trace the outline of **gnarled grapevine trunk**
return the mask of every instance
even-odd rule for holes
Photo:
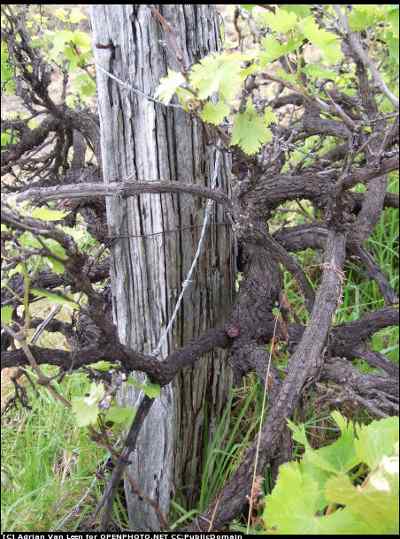
[[[122,341],[134,349],[150,352],[156,348],[161,334],[169,320],[197,248],[204,215],[204,201],[188,195],[148,194],[123,199],[116,197],[106,201],[110,233],[123,237],[114,241],[112,251],[113,315]],[[204,126],[182,110],[164,107],[122,86],[98,68],[97,77],[104,181],[171,181],[209,185],[214,161],[214,149],[208,145]],[[219,351],[204,357],[196,368],[187,370],[173,385],[163,388],[161,398],[155,402],[140,434],[136,451],[131,455],[129,473],[144,494],[157,502],[162,512],[167,514],[171,496],[177,491],[184,500],[191,503],[196,498],[204,437],[212,434],[213,426],[223,407],[231,381],[231,371],[224,361],[226,353]],[[91,12],[95,60],[97,65],[147,95],[153,95],[161,77],[166,76],[167,69],[182,70],[218,47],[218,27],[215,7],[206,5],[168,5],[152,8],[145,5],[94,5]],[[202,254],[172,332],[162,346],[161,357],[224,319],[232,302],[234,275],[230,227],[219,224],[225,222],[221,207],[214,209]],[[152,506],[132,492],[128,480],[126,488],[131,526],[136,530],[160,530],[159,516]],[[218,187],[228,191],[228,166],[224,157],[218,178]],[[130,385],[125,391],[125,400],[134,406],[140,397]]]

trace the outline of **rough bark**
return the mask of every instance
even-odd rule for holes
[[[116,197],[106,202],[110,234],[135,236],[191,227],[178,233],[138,238],[125,238],[114,243],[111,265],[114,313],[121,341],[133,349],[148,353],[156,347],[161,333],[167,324],[196,250],[204,212],[204,203],[198,198],[181,194],[145,194],[124,199]],[[211,173],[213,150],[207,146],[206,133],[199,121],[177,109],[166,109],[121,87],[98,69],[97,76],[104,182],[108,183],[126,180],[133,182],[157,181],[178,182],[208,186]],[[225,351],[213,351],[197,366],[178,376],[174,384],[163,388],[161,398],[154,403],[140,433],[136,449],[131,456],[130,472],[145,495],[157,502],[164,514],[168,512],[170,497],[176,488],[187,502],[194,502],[200,468],[203,436],[212,435],[214,419],[220,416],[231,379],[230,370],[223,361]],[[162,6],[156,10],[171,26],[174,36],[164,30],[151,8],[145,5],[125,5],[115,6],[95,5],[91,12],[95,58],[98,65],[147,94],[153,95],[159,81],[169,69],[180,70],[181,66],[187,67],[218,46],[218,26],[214,7],[205,5]],[[212,225],[224,221],[222,207],[215,207],[205,247],[191,286],[185,295],[183,306],[172,333],[162,348],[162,356],[221,321],[232,301],[233,281],[233,262],[229,227]],[[127,483],[128,506],[132,529],[141,530],[160,529],[159,519],[153,508],[132,492]],[[218,189],[228,192],[225,160],[218,178]],[[125,395],[125,400],[134,406],[139,395],[130,386]],[[112,48],[96,48],[97,44],[112,44]],[[174,37],[179,54],[169,44]],[[206,416],[210,426],[203,425]],[[182,56],[181,65],[176,57]]]

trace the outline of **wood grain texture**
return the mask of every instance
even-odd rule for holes
[[[206,356],[199,366],[189,368],[162,391],[162,397],[155,402],[140,433],[137,448],[131,456],[130,472],[146,495],[156,501],[164,514],[168,513],[171,494],[176,490],[190,503],[196,498],[204,434],[212,435],[215,418],[220,416],[231,381],[231,373],[224,361],[225,351],[218,351]],[[206,145],[205,131],[200,122],[180,110],[165,108],[120,87],[98,69],[97,78],[104,180],[107,184],[128,178],[132,181],[166,181],[208,185],[213,163],[213,149]],[[146,94],[153,95],[160,79],[170,69],[178,70],[195,62],[218,46],[218,27],[214,6],[168,5],[157,8],[175,33],[174,47],[168,46],[164,28],[146,5],[94,5],[91,10],[94,43],[113,43],[113,49],[94,48],[96,62],[122,80],[131,84]],[[157,235],[147,238],[125,238],[113,246],[111,266],[114,315],[121,341],[134,349],[149,353],[156,347],[162,330],[166,326],[197,247],[200,231],[199,226],[176,234]],[[191,286],[185,295],[183,306],[172,333],[162,351],[162,357],[224,319],[233,299],[233,277],[232,240],[228,227],[210,226],[207,241]],[[205,201],[187,194],[143,194],[135,197],[107,199],[107,211],[110,233],[120,235],[144,235],[194,225],[202,225]],[[140,530],[160,529],[156,511],[128,489],[127,483],[128,506],[132,529]],[[218,189],[229,193],[227,162],[225,158],[218,180]],[[134,406],[138,399],[137,392],[130,387],[125,390],[124,399]],[[223,208],[215,207],[211,222],[224,221]],[[176,60],[176,46],[182,52],[182,61]],[[209,424],[205,430],[205,416]]]

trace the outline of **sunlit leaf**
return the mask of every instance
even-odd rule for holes
[[[12,305],[6,305],[1,308],[1,322],[5,324],[8,324],[12,322],[12,317],[14,309]]]
[[[33,218],[45,221],[56,221],[64,219],[69,212],[65,212],[57,210],[53,210],[45,207],[41,207],[39,208],[35,208],[32,212],[32,216]]]
[[[268,129],[262,116],[257,113],[249,98],[245,112],[237,114],[234,119],[234,123],[232,132],[231,145],[239,145],[246,154],[255,154],[260,149],[262,145],[272,140],[272,132]]]
[[[210,102],[207,102],[200,114],[203,121],[210,123],[214,125],[218,125],[223,122],[224,118],[228,115],[230,110],[228,106],[223,102],[219,102],[215,104]]]
[[[178,87],[185,83],[185,79],[181,73],[172,70],[168,70],[168,75],[160,80],[159,85],[155,94],[155,98],[161,100],[165,104],[169,104]]]
[[[31,294],[36,297],[46,297],[50,302],[62,305],[66,305],[70,307],[75,309],[79,309],[80,307],[76,302],[69,298],[65,296],[51,292],[41,289],[33,288],[29,290]]]

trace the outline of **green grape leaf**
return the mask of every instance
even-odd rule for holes
[[[340,437],[330,445],[314,450],[308,443],[304,425],[296,425],[289,421],[288,424],[293,432],[293,438],[305,446],[305,451],[301,461],[287,463],[280,467],[277,482],[271,494],[265,498],[265,507],[263,517],[267,533],[281,534],[312,535],[374,534],[378,535],[399,534],[399,511],[398,506],[399,484],[399,465],[398,418],[390,417],[359,427],[349,422],[337,411],[331,415],[340,428]],[[363,461],[375,466],[361,485],[355,486],[347,473]],[[378,447],[378,440],[384,441],[380,450]],[[355,443],[359,447],[356,454]]]
[[[271,107],[266,107],[264,111],[264,121],[267,126],[267,127],[273,123],[277,123],[277,118]]]
[[[302,473],[298,463],[290,463],[280,466],[278,479],[272,494],[265,497],[265,508],[263,517],[266,528],[273,533],[280,535],[290,534],[299,535],[310,535],[366,532],[369,528],[358,521],[353,515],[337,509],[333,514],[319,516],[320,507],[318,502],[321,497],[320,486],[308,474]]]
[[[257,113],[250,99],[249,98],[246,109],[243,113],[239,113],[235,116],[233,128],[232,132],[231,145],[238,145],[243,151],[249,155],[257,153],[263,144],[270,142],[272,139],[272,132],[266,126],[263,117]]]
[[[102,360],[98,361],[98,362],[88,365],[92,368],[101,372],[108,372],[114,368],[115,366],[114,364],[108,361]]]
[[[61,245],[55,240],[46,238],[42,240],[43,242],[52,254],[56,257],[60,258],[64,260],[67,260],[66,252],[62,245]]]
[[[295,27],[297,23],[297,14],[292,11],[282,10],[276,7],[275,13],[268,11],[264,12],[261,17],[263,24],[270,27],[274,31],[280,33],[287,33]]]
[[[49,263],[51,268],[55,273],[59,274],[63,274],[65,271],[65,266],[58,260],[52,257],[48,256],[46,257],[45,257]]]
[[[292,5],[288,4],[286,5],[281,5],[280,8],[285,11],[292,12],[290,13],[295,13],[299,18],[303,18],[308,16],[312,13],[310,11],[310,7],[306,5]]]
[[[69,15],[69,19],[71,23],[76,24],[83,20],[87,18],[86,16],[80,8],[72,8]]]
[[[43,247],[36,237],[31,233],[27,231],[21,235],[18,239],[19,242],[22,247],[38,249],[42,249]]]
[[[66,296],[45,290],[41,289],[33,288],[29,290],[33,296],[43,298],[41,297],[46,297],[52,303],[63,305],[67,306],[74,309],[79,309],[80,307],[76,302]]]
[[[262,39],[261,45],[263,49],[260,55],[260,65],[263,67],[279,58],[280,57],[285,54],[285,45],[280,43],[277,39],[272,36],[268,36]]]
[[[356,32],[364,30],[369,27],[375,25],[384,20],[385,16],[384,12],[381,10],[379,6],[373,5],[360,5],[354,4],[348,17],[349,25],[351,30]]]
[[[211,54],[202,59],[199,64],[194,65],[191,70],[189,77],[191,85],[197,90],[198,99],[206,99],[216,93],[219,92],[221,98],[228,103],[236,96],[242,85],[242,63],[252,57],[239,53],[231,53],[225,52],[221,54]]]
[[[7,305],[1,308],[1,322],[5,324],[8,324],[12,322],[12,317],[14,309],[13,306],[9,305]]]
[[[71,40],[74,45],[79,49],[79,54],[85,53],[91,50],[91,38],[89,34],[85,32],[79,31],[74,31],[73,36]]]
[[[295,440],[305,445],[305,453],[302,461],[328,472],[334,474],[346,472],[355,466],[359,461],[357,458],[354,443],[355,434],[353,426],[345,420],[345,419],[339,412],[335,412],[331,415],[338,424],[341,432],[339,438],[330,445],[315,450],[305,441],[305,431],[304,426],[295,427],[293,436]],[[293,430],[293,424],[289,422],[289,427]]]
[[[169,104],[173,96],[176,92],[179,86],[180,86],[186,82],[184,76],[179,72],[172,70],[168,70],[168,73],[166,77],[161,78],[160,82],[155,94],[155,98],[161,100],[165,104]]]
[[[383,457],[378,468],[367,477],[362,486],[354,486],[346,475],[331,478],[326,483],[326,496],[331,503],[339,504],[345,506],[344,510],[353,516],[354,520],[365,525],[368,530],[368,534],[384,535],[389,534],[399,534],[399,511],[398,507],[399,485],[399,475],[398,458]]]
[[[186,112],[192,109],[197,103],[195,97],[192,92],[186,89],[187,88],[178,87],[176,90],[176,94],[178,98],[179,102]]]
[[[69,43],[73,40],[74,32],[67,30],[62,30],[55,33],[53,37],[52,44],[52,48],[50,52],[50,58],[55,59],[62,53],[63,53],[66,46]]]
[[[68,17],[68,11],[63,8],[59,8],[55,10],[54,11],[54,15],[59,19],[65,23]]]
[[[315,64],[309,64],[301,70],[310,78],[319,81],[323,79],[330,79],[335,81],[337,77],[337,73],[335,71],[324,68],[319,65]]]
[[[32,212],[32,216],[33,218],[45,221],[56,221],[64,219],[69,212],[65,212],[57,210],[52,210],[45,207],[35,208]]]
[[[105,389],[103,383],[97,384],[93,382],[91,383],[89,395],[82,397],[73,397],[71,400],[72,410],[76,416],[77,424],[82,427],[87,426],[96,422],[100,410],[98,406],[99,403],[103,398],[105,394]]]
[[[389,456],[393,455],[394,445],[399,436],[399,417],[388,417],[383,419],[374,421],[367,425],[360,426],[358,430],[357,437],[355,444],[355,450],[359,461],[366,463],[371,470],[375,468],[383,456]]]
[[[219,102],[215,104],[210,102],[207,102],[204,107],[200,114],[201,119],[206,122],[214,125],[218,125],[222,123],[225,117],[229,115],[230,110],[228,106],[223,102]]]
[[[305,446],[306,449],[310,447],[307,439],[305,427],[304,425],[298,425],[293,422],[289,419],[288,418],[287,423],[287,424],[292,433],[293,440]]]
[[[9,95],[15,91],[15,81],[13,77],[14,73],[12,66],[9,61],[9,54],[7,44],[2,39],[1,44],[1,62],[0,66],[1,72],[1,86],[2,92],[5,91],[5,93]],[[7,141],[3,142],[3,132],[2,134],[1,145],[6,144],[12,141]]]
[[[342,54],[339,40],[335,34],[319,28],[313,17],[308,17],[302,21],[301,30],[304,36],[314,45],[320,49],[324,57],[330,63],[338,63],[342,58]]]
[[[18,274],[23,274],[23,267],[21,263],[18,263],[15,267],[10,269],[8,273],[8,277],[9,275],[10,279],[13,275]]]
[[[66,252],[64,248],[55,240],[46,238],[41,238],[43,245],[33,234],[29,232],[24,232],[19,238],[19,242],[22,247],[38,249],[43,249],[44,244],[48,249],[54,256],[62,259],[67,260]]]
[[[265,498],[265,509],[263,515],[264,522],[267,529],[275,528],[275,533],[282,534],[315,534],[318,530],[315,516],[318,506],[318,500],[320,496],[318,483],[308,476],[304,476],[298,463],[291,462],[280,466],[278,478],[272,493]]]
[[[106,421],[111,421],[115,423],[130,424],[133,420],[136,414],[136,409],[132,407],[125,407],[116,405],[112,405],[108,410],[105,417]]]
[[[81,98],[85,101],[95,95],[96,91],[96,85],[94,81],[90,78],[88,74],[84,73],[81,73],[75,77],[72,84],[73,90],[77,92]]]

